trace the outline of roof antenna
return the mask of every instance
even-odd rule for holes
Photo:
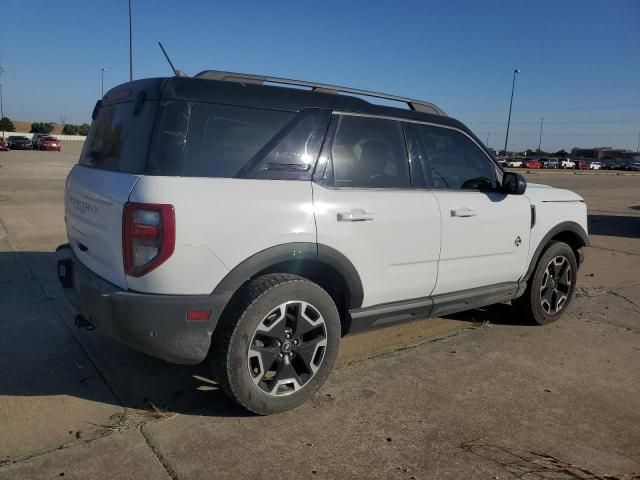
[[[168,55],[166,51],[161,42],[158,42],[159,45],[172,70],[173,70],[175,76],[180,77],[186,77],[187,75],[182,71],[178,69],[176,69]]]

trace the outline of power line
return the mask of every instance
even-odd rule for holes
[[[533,112],[556,111],[586,111],[626,109],[635,109],[640,108],[640,104],[615,104],[613,105],[603,105],[586,107],[586,106],[551,107],[538,106],[534,107],[520,107],[516,110],[519,112]],[[476,110],[453,110],[451,111],[457,114],[482,113],[504,113],[506,109],[480,109]]]
[[[563,137],[582,136],[631,136],[636,137],[639,133],[545,133],[545,136]],[[510,133],[510,135],[519,136],[539,136],[539,132],[532,133]]]
[[[640,120],[598,120],[594,121],[546,121],[545,124],[560,125],[571,125],[594,124],[640,124]],[[496,122],[474,121],[467,121],[466,124],[489,125],[506,125],[506,122]],[[518,124],[519,125],[539,125],[540,121],[524,121],[522,122],[511,122],[512,125]]]

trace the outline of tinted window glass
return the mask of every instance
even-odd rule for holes
[[[496,171],[494,165],[490,160],[470,139],[460,132],[455,130],[425,125],[415,125],[427,162],[426,167],[429,171],[433,186],[437,188],[466,189],[477,189],[481,190],[494,189],[496,185]]]
[[[186,141],[191,112],[192,103],[183,101],[170,100],[164,102],[160,105],[154,133],[147,161],[146,173],[153,175],[179,175]]]
[[[356,116],[341,116],[331,151],[333,163],[334,182],[336,187],[369,188],[406,188],[410,186],[409,169],[403,133],[400,123],[396,121]]]
[[[296,113],[250,108],[197,103],[193,106],[186,146],[183,158],[181,176],[235,177],[250,160],[277,135],[290,120],[294,117]]]
[[[315,164],[323,141],[330,115],[327,111],[315,110],[308,110],[301,113],[293,120],[246,164],[237,175],[242,178],[291,179],[306,180],[310,179]]]
[[[156,109],[157,102],[146,101],[136,116],[133,114],[134,108],[134,102],[128,102],[101,106],[92,124],[83,148],[79,163],[96,168],[132,173],[144,173],[146,154]]]

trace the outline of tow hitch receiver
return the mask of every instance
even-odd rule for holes
[[[77,328],[84,328],[89,331],[91,331],[95,330],[95,325],[93,325],[87,318],[80,314],[77,314],[74,318],[74,323]]]

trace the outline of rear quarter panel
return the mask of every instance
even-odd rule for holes
[[[146,203],[166,203],[174,205],[176,221],[176,244],[174,254],[158,268],[140,278],[126,277],[129,288],[142,292],[162,294],[210,294],[226,274],[245,259],[270,247],[291,242],[316,242],[316,232],[312,206],[311,182],[301,181],[254,180],[238,179],[142,176],[131,193],[130,201]]]

